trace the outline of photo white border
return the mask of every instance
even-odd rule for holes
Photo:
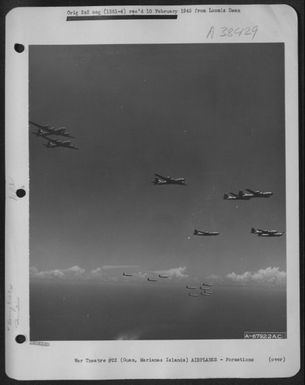
[[[295,375],[300,367],[299,290],[299,209],[298,122],[298,92],[297,15],[293,8],[287,5],[195,5],[161,6],[38,7],[13,9],[6,15],[6,65],[5,69],[6,121],[6,259],[6,372],[9,377],[22,380],[49,379],[94,379],[195,378],[242,378],[287,377]],[[278,42],[285,44],[285,119],[286,141],[286,213],[287,285],[287,339],[278,340],[220,340],[102,341],[50,341],[48,346],[30,344],[29,337],[29,191],[28,77],[29,45],[132,44],[207,43],[263,43]],[[177,10],[178,18],[173,20],[119,20],[66,22],[68,11],[95,10],[125,9],[126,15],[131,9],[151,9],[154,15],[156,9]],[[120,363],[120,357],[177,357],[255,357],[255,363],[240,362],[228,363],[224,361],[200,363]],[[253,39],[248,35],[229,37],[220,37],[221,27],[244,27],[258,25],[258,31]],[[119,358],[119,363],[101,363],[91,364],[75,362],[75,358]],[[195,13],[195,9],[218,8],[227,9],[231,8],[240,9],[240,13],[225,12],[215,13]],[[25,188],[26,196],[18,199],[14,192],[18,188]],[[15,42],[25,45],[25,52],[19,53],[14,50]],[[26,341],[20,345],[14,339],[18,334],[25,335]],[[269,362],[270,357],[285,358],[284,362]],[[207,37],[212,25],[216,29],[213,38]],[[181,9],[192,9],[192,13],[182,13]]]

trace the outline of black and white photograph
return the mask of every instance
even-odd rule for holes
[[[271,44],[204,44],[29,46],[30,240],[30,340],[209,339],[242,339],[246,332],[274,333],[285,339],[286,326],[285,157],[284,69],[284,45]]]
[[[299,214],[297,16],[288,5],[194,5],[110,6],[85,7],[27,7],[13,9],[6,18],[6,314],[6,371],[10,377],[21,380],[76,380],[259,378],[282,378],[295,375],[300,368],[299,281]]]

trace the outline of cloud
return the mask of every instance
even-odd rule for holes
[[[102,268],[99,267],[90,271],[89,276],[93,278],[97,278],[103,276],[104,272],[103,272]]]
[[[85,271],[86,270],[76,265],[66,269],[56,269],[43,271],[39,271],[36,267],[31,267],[30,270],[30,275],[32,278],[47,279],[52,279],[56,278],[63,279],[67,279],[84,278]]]
[[[100,267],[87,271],[77,265],[71,267],[63,269],[54,269],[50,270],[40,271],[34,266],[30,268],[30,274],[31,278],[44,279],[83,279],[88,280],[92,279],[115,280],[118,278],[114,275],[109,274],[109,270],[133,268],[138,266],[132,265],[107,265]]]
[[[135,276],[146,279],[148,277],[155,274],[157,275],[161,274],[167,276],[169,277],[167,278],[178,278],[180,279],[189,277],[187,276],[189,275],[185,273],[186,269],[185,265],[184,267],[177,267],[164,270],[157,270],[145,272],[138,272],[133,275]]]
[[[186,269],[185,265],[184,267],[180,267],[172,268],[165,270],[156,271],[157,274],[161,274],[166,275],[170,278],[187,278],[188,276],[189,275],[185,273]]]
[[[115,271],[121,269],[123,270],[138,267],[137,265],[106,265],[87,271],[77,265],[71,267],[64,269],[54,269],[50,270],[40,271],[35,267],[30,267],[30,274],[31,278],[38,279],[64,279],[62,280],[71,279],[95,280],[110,281],[117,281],[123,278],[121,272]],[[139,278],[146,279],[149,275],[154,274],[161,274],[166,275],[170,278],[176,278],[180,279],[189,277],[185,272],[187,267],[177,267],[164,270],[153,271],[145,272],[132,272],[132,275]],[[115,270],[112,273],[111,270]]]
[[[238,274],[234,272],[227,274],[226,277],[227,279],[236,283],[249,284],[247,283],[264,284],[268,284],[281,285],[285,284],[286,280],[286,272],[280,271],[279,267],[266,267],[268,268],[258,270],[257,272],[250,272],[248,271],[241,274]]]
[[[81,268],[80,267],[76,265],[76,266],[71,267],[67,269],[66,269],[60,271],[63,272],[65,276],[79,277],[84,275],[85,271],[85,269]]]

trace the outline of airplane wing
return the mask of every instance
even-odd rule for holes
[[[61,129],[55,128],[50,129],[48,130],[54,134],[59,134],[57,133],[61,132]]]
[[[47,135],[42,134],[41,136],[40,134],[40,137],[48,141],[49,142],[57,143],[58,142],[57,139],[51,138]]]
[[[56,135],[61,136],[72,138],[74,138],[71,134],[65,131],[61,131],[63,130],[56,132]]]
[[[155,173],[154,175],[164,180],[169,181],[171,180],[171,178],[165,177],[159,174]]]
[[[67,136],[71,136],[70,135],[66,130],[66,128],[62,127],[60,128],[56,128],[52,129],[52,132],[57,135]]]
[[[229,194],[235,197],[237,197],[239,195],[231,192]]]
[[[49,126],[48,125],[42,126],[44,125],[40,125],[32,121],[29,121],[29,123],[39,128],[44,129],[48,128]]]
[[[78,150],[79,148],[73,144],[71,143],[67,144],[63,145],[65,144],[61,145],[64,147],[73,149]]]
[[[246,191],[248,191],[250,193],[255,195],[256,193],[256,192],[252,190],[247,188]]]

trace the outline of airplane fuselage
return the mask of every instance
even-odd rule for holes
[[[268,192],[260,191],[258,190],[254,191],[250,189],[246,189],[251,195],[252,193],[252,198],[268,198],[272,196],[273,194],[273,192]]]
[[[61,147],[73,149],[78,150],[78,147],[74,146],[70,141],[61,141],[56,139],[52,139],[44,135],[42,137],[47,140],[48,140],[48,144],[47,142],[46,147],[51,148]]]
[[[227,200],[249,200],[254,196],[247,194],[242,194],[244,195],[229,193],[231,194],[224,194],[224,199]]]
[[[40,131],[38,136],[46,136],[55,135],[67,137],[72,138],[74,137],[69,134],[69,133],[62,131],[53,131],[43,132],[43,130]]]
[[[67,132],[65,127],[58,127],[60,128],[51,127],[48,125],[41,125],[36,123],[32,121],[29,121],[29,123],[37,127],[38,129],[38,131],[36,133],[37,136],[50,135],[60,135],[70,137],[72,136]]]
[[[159,174],[155,173],[155,178],[153,182],[156,185],[164,185],[168,184],[181,185],[186,185],[185,178],[173,178],[169,176],[163,176]]]
[[[166,185],[170,184],[177,185],[186,185],[185,181],[175,180],[162,180],[158,179],[160,180],[155,180],[153,183],[156,185]]]
[[[199,236],[215,236],[219,235],[219,232],[207,232],[196,230],[195,229],[193,234]]]
[[[284,233],[285,232],[280,232],[276,230],[268,230],[258,229],[252,228],[250,232],[258,236],[263,237],[278,237],[283,235]]]
[[[249,189],[246,189],[247,192],[241,190],[236,194],[231,192],[227,194],[224,194],[224,199],[227,200],[249,200],[253,198],[268,198],[272,196],[273,194],[273,192],[254,191]]]

